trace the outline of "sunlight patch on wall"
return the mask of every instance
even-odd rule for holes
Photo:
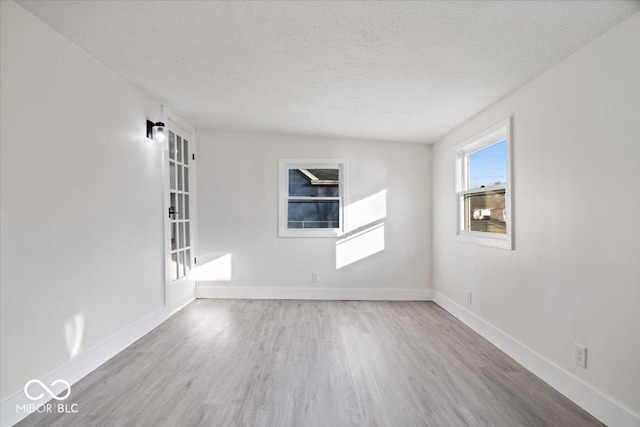
[[[207,262],[192,269],[189,274],[190,279],[203,282],[208,281],[230,281],[232,277],[232,255],[229,253]]]
[[[346,232],[351,232],[363,227],[367,226],[386,217],[386,189],[358,201],[352,203],[345,207],[345,218]]]
[[[85,317],[83,313],[76,313],[73,318],[66,320],[64,324],[64,336],[67,348],[71,357],[75,357],[80,352],[84,334],[85,322]]]
[[[384,223],[380,223],[373,226],[351,236],[341,240],[336,243],[336,268],[339,269],[367,257],[384,250],[385,246]]]

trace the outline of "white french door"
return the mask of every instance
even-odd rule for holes
[[[165,191],[167,195],[165,206],[165,221],[168,238],[166,244],[166,304],[171,314],[192,300],[195,296],[195,282],[189,278],[189,273],[195,262],[194,216],[195,172],[195,142],[192,133],[168,117],[168,150],[165,161],[166,179]]]

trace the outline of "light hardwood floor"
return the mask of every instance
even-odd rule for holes
[[[416,426],[588,426],[601,424],[596,420],[435,304],[427,302],[366,302],[267,300],[197,300],[72,387],[72,393],[67,403],[78,403],[78,413],[60,416],[33,414],[21,422],[18,426],[241,426],[298,427],[385,426],[393,427]]]

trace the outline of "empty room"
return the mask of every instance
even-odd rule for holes
[[[0,0],[0,209],[0,426],[235,427],[640,426],[640,1],[302,1]]]

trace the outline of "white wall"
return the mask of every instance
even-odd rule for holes
[[[443,294],[567,371],[635,412],[640,413],[640,234],[640,63],[640,14],[631,18],[456,129],[434,146],[433,275],[434,292]],[[513,119],[515,251],[507,251],[455,241],[454,145],[511,115]],[[573,363],[573,342],[588,346],[588,370]],[[473,305],[465,304],[466,290],[473,291]]]
[[[257,133],[199,130],[198,175],[199,263],[217,253],[232,253],[233,269],[231,282],[200,283],[199,296],[234,296],[304,298],[427,298],[430,286],[430,146]],[[384,223],[384,250],[338,269],[336,263],[336,238],[278,238],[278,162],[279,158],[343,158],[348,160],[348,177],[349,205],[372,196],[382,197],[386,193],[386,216],[378,221],[365,221],[358,230],[366,230],[369,224]],[[311,272],[319,272],[320,282],[311,284]],[[204,292],[201,286],[218,287]]]
[[[145,138],[145,119],[160,119],[160,107],[70,42],[15,4],[3,1],[1,5],[1,196],[1,394],[2,400],[21,390],[27,380],[43,377],[72,359],[65,337],[65,324],[71,339],[79,328],[72,328],[75,316],[85,320],[80,346],[74,353],[92,348],[163,305],[163,227],[161,150],[157,144]]]

